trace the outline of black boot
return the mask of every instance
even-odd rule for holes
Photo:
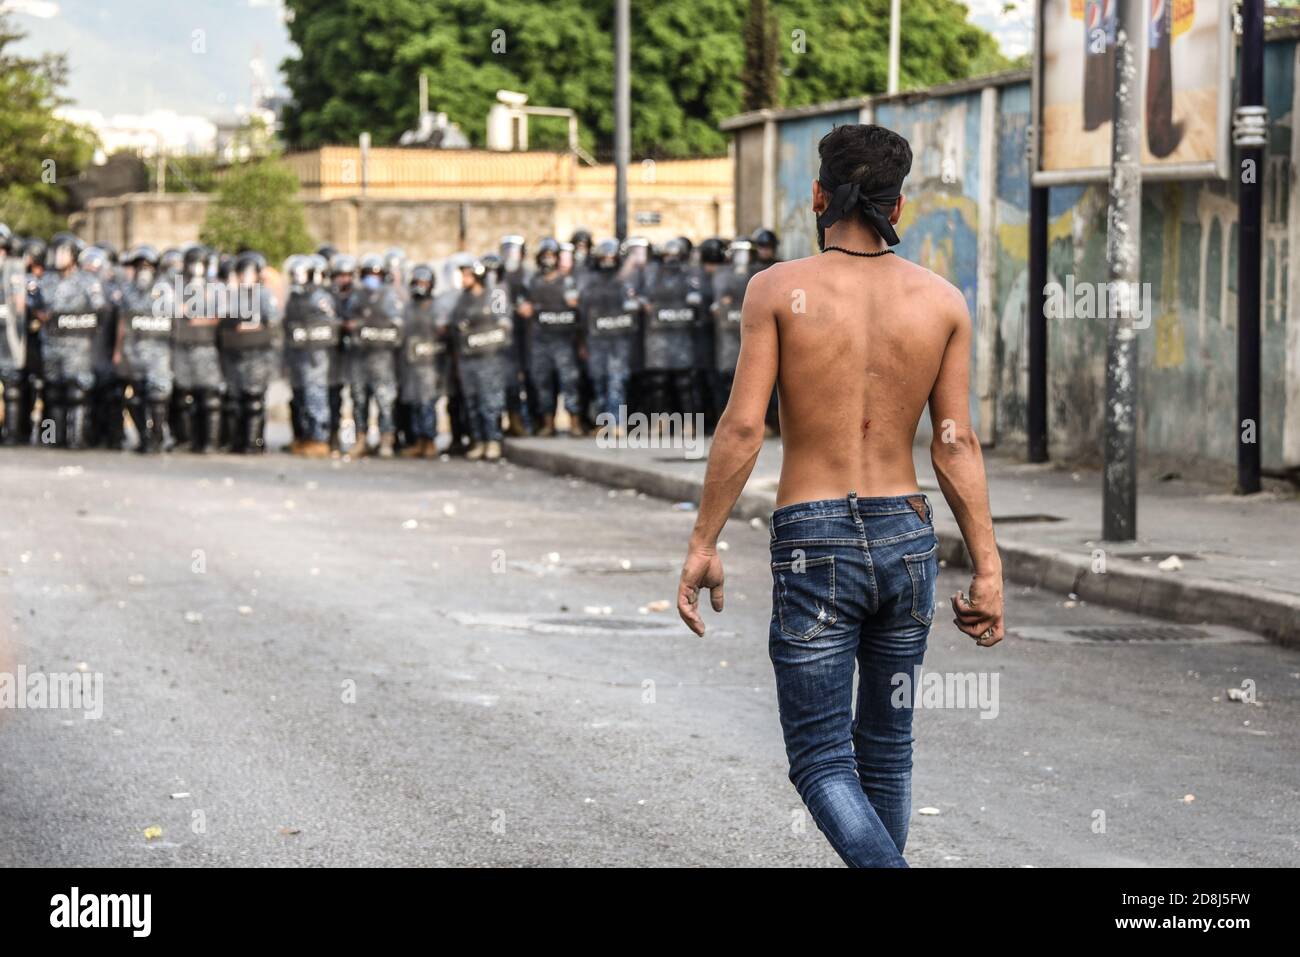
[[[85,448],[86,439],[87,409],[85,401],[78,398],[70,397],[65,413],[65,446],[71,450],[80,450]]]
[[[202,404],[202,444],[199,450],[204,454],[213,454],[220,451],[221,432],[224,413],[223,404],[219,395],[206,395]]]
[[[263,395],[257,394],[244,397],[242,407],[240,444],[245,454],[261,454],[265,452],[265,401]]]
[[[24,406],[21,385],[5,385],[3,390],[4,414],[3,434],[0,439],[6,447],[18,445],[20,437],[23,433],[22,424],[22,418]]]
[[[144,445],[146,451],[152,454],[161,453],[165,447],[165,426],[168,404],[167,400],[157,400],[147,403],[147,438]]]
[[[42,419],[39,424],[39,440],[40,444],[61,448],[66,446],[66,408],[64,394],[61,387],[57,385],[46,385],[42,414]]]
[[[192,392],[180,392],[173,395],[171,406],[173,438],[177,449],[186,448],[192,450],[194,439],[195,410],[197,405],[196,398]]]
[[[136,450],[141,454],[148,452],[148,430],[147,411],[144,399],[143,393],[137,389],[133,389],[133,395],[127,403],[127,409],[137,433],[138,439]]]

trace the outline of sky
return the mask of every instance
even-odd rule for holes
[[[293,50],[283,23],[281,0],[0,0],[0,6],[14,13],[18,25],[29,34],[20,48],[28,53],[67,51],[71,73],[66,93],[77,107],[107,114],[139,114],[159,110],[215,118],[232,115],[237,104],[248,104],[251,79],[249,61],[260,54],[277,88],[284,88],[278,74],[279,63]],[[1028,51],[1031,34],[1031,0],[1010,0],[1011,13],[1002,12],[1009,0],[965,0],[975,23],[994,34],[1006,54],[1015,56]]]

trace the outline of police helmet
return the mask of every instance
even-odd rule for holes
[[[602,240],[594,246],[591,256],[597,270],[604,271],[612,271],[617,270],[621,263],[621,250],[618,241],[612,238]]]
[[[88,246],[77,255],[77,265],[82,269],[92,272],[100,272],[107,263],[107,258],[103,250],[96,246]]]
[[[357,266],[357,262],[354,256],[344,253],[338,253],[329,259],[329,274],[333,277],[343,275],[350,275],[356,272]]]
[[[698,248],[701,263],[720,264],[726,261],[726,245],[721,238],[711,237],[702,241]]]
[[[764,227],[755,230],[750,238],[753,247],[768,247],[774,250],[778,247],[778,238],[775,232],[768,228]]]
[[[125,265],[138,266],[142,263],[156,269],[159,262],[159,253],[153,246],[146,244],[141,244],[129,249],[124,260]]]
[[[549,236],[542,239],[538,245],[535,256],[535,261],[539,268],[545,268],[543,265],[543,257],[549,257],[552,263],[557,263],[561,249],[559,242],[554,238]]]
[[[386,274],[384,258],[377,254],[367,254],[362,257],[359,263],[359,274],[363,277],[370,275],[375,275],[383,278]]]

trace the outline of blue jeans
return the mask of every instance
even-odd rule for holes
[[[792,781],[816,823],[840,857],[851,866],[907,867],[902,855],[907,836],[911,802],[912,736],[911,695],[895,703],[900,674],[910,679],[921,665],[935,608],[937,546],[929,500],[923,495],[861,499],[851,492],[846,498],[797,503],[776,509],[769,520],[774,594],[768,648],[775,672],[780,716]],[[853,703],[854,665],[858,668],[857,705]]]

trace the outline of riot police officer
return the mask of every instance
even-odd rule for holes
[[[519,310],[519,306],[526,297],[529,277],[525,260],[526,244],[523,235],[509,234],[500,239],[497,258],[501,261],[501,284],[506,290],[512,304],[513,340],[513,356],[514,366],[510,374],[507,395],[507,411],[511,436],[521,436],[531,434],[540,414],[536,404],[535,392],[528,373],[529,344],[526,319]]]
[[[755,230],[750,239],[752,248],[751,261],[751,273],[759,272],[779,261],[776,256],[779,244],[777,235],[773,230],[764,227]]]
[[[88,404],[88,445],[121,451],[125,442],[124,420],[125,406],[125,386],[115,365],[117,325],[117,316],[121,307],[124,291],[116,269],[116,253],[111,244],[101,242],[84,249],[78,257],[79,266],[99,280],[107,301],[93,340],[95,383]]]
[[[41,322],[42,356],[47,418],[52,424],[54,445],[75,449],[85,447],[87,402],[94,385],[94,343],[108,303],[101,284],[95,276],[78,268],[77,259],[83,246],[78,238],[67,232],[53,236],[47,251],[47,269],[38,288],[37,313]],[[43,430],[42,441],[48,441],[48,435]]]
[[[342,417],[342,394],[348,381],[347,370],[349,356],[346,350],[347,338],[346,330],[341,330],[338,348],[332,353],[329,380],[330,433],[329,442],[331,452],[341,452],[339,434]],[[328,259],[330,288],[335,301],[335,313],[341,324],[346,319],[348,303],[354,290],[357,267],[356,259],[351,255],[339,253]]]
[[[385,269],[382,258],[376,255],[367,255],[359,262],[360,284],[349,299],[344,326],[348,334],[348,376],[356,440],[349,454],[358,456],[366,453],[370,400],[375,402],[380,434],[379,457],[386,458],[394,456],[394,407],[397,396],[397,355],[401,345],[402,321],[399,303],[391,288],[385,285]]]
[[[330,453],[329,440],[333,434],[330,402],[331,380],[336,373],[341,327],[335,300],[325,274],[329,268],[320,256],[291,256],[283,267],[291,288],[285,308],[284,337],[289,382],[294,398],[290,408],[295,418],[294,433],[296,440],[290,451],[308,458],[326,458]]]
[[[703,301],[698,275],[685,264],[686,248],[679,239],[670,239],[664,244],[660,259],[643,283],[646,317],[644,341],[644,396],[649,411],[692,413],[701,410],[696,377],[694,343]]]
[[[728,403],[733,383],[740,349],[741,313],[746,288],[751,275],[749,268],[750,242],[744,239],[738,239],[732,242],[728,250],[728,266],[715,274],[715,299],[711,312],[711,323],[714,341],[714,362],[713,399],[710,418],[715,423]]]
[[[587,280],[592,277],[593,267],[591,256],[593,245],[593,237],[590,231],[583,227],[578,227],[572,234],[569,241],[573,249],[572,258],[572,273],[580,291]]]
[[[755,231],[751,237],[752,248],[750,270],[751,275],[767,268],[777,262],[778,238],[775,232],[766,228],[760,228]],[[768,437],[776,435],[779,430],[778,391],[774,386],[766,415],[765,432]]]
[[[439,373],[446,347],[444,326],[440,329],[434,293],[435,276],[430,266],[419,264],[412,269],[409,286],[410,295],[404,309],[403,345],[400,364],[401,374],[400,393],[407,410],[410,431],[409,444],[403,454],[409,457],[436,458],[437,418],[436,405],[441,389]]]
[[[507,379],[513,372],[513,337],[512,302],[508,288],[504,284],[485,286],[486,270],[482,261],[466,257],[459,264],[462,281],[462,291],[453,314],[457,360],[472,442],[466,458],[494,461],[501,457],[501,420],[505,405]]]
[[[619,242],[607,238],[596,245],[591,256],[591,275],[581,292],[580,304],[588,369],[593,386],[598,417],[606,413],[621,422],[626,413],[627,393],[636,341],[640,334],[641,305],[633,285],[620,275],[621,258]],[[614,427],[616,434],[622,434],[620,425]]]
[[[207,249],[196,245],[187,248],[182,255],[181,275],[183,279],[181,301],[177,303],[173,356],[174,387],[173,398],[173,429],[178,445],[186,443],[195,451],[211,454],[219,450],[223,401],[226,385],[222,372],[218,339],[222,293],[216,288],[217,280],[207,280]]]
[[[555,435],[554,418],[558,391],[571,420],[571,434],[583,434],[578,393],[577,337],[579,331],[577,310],[578,292],[574,278],[560,270],[560,246],[556,240],[548,237],[540,242],[536,256],[537,272],[529,281],[525,299],[519,310],[528,322],[528,371],[541,419],[540,435]]]
[[[257,251],[246,251],[234,260],[232,273],[234,294],[230,297],[230,307],[220,323],[219,337],[222,353],[228,357],[228,392],[237,402],[236,426],[231,437],[233,451],[249,454],[262,454],[265,450],[266,392],[279,364],[278,340],[280,329],[279,307],[274,295],[262,279],[266,259]]]
[[[127,407],[139,437],[138,451],[142,453],[158,453],[165,447],[165,423],[173,389],[172,342],[176,313],[173,287],[157,277],[159,254],[151,245],[140,245],[128,251],[125,263],[129,273],[119,310],[116,337],[115,364],[132,392]]]
[[[11,446],[28,441],[30,430],[30,417],[24,422],[25,406],[24,397],[26,377],[24,368],[27,333],[25,278],[21,247],[16,248],[15,238],[6,224],[0,222],[0,386],[3,390],[4,417],[2,439],[4,445]]]

